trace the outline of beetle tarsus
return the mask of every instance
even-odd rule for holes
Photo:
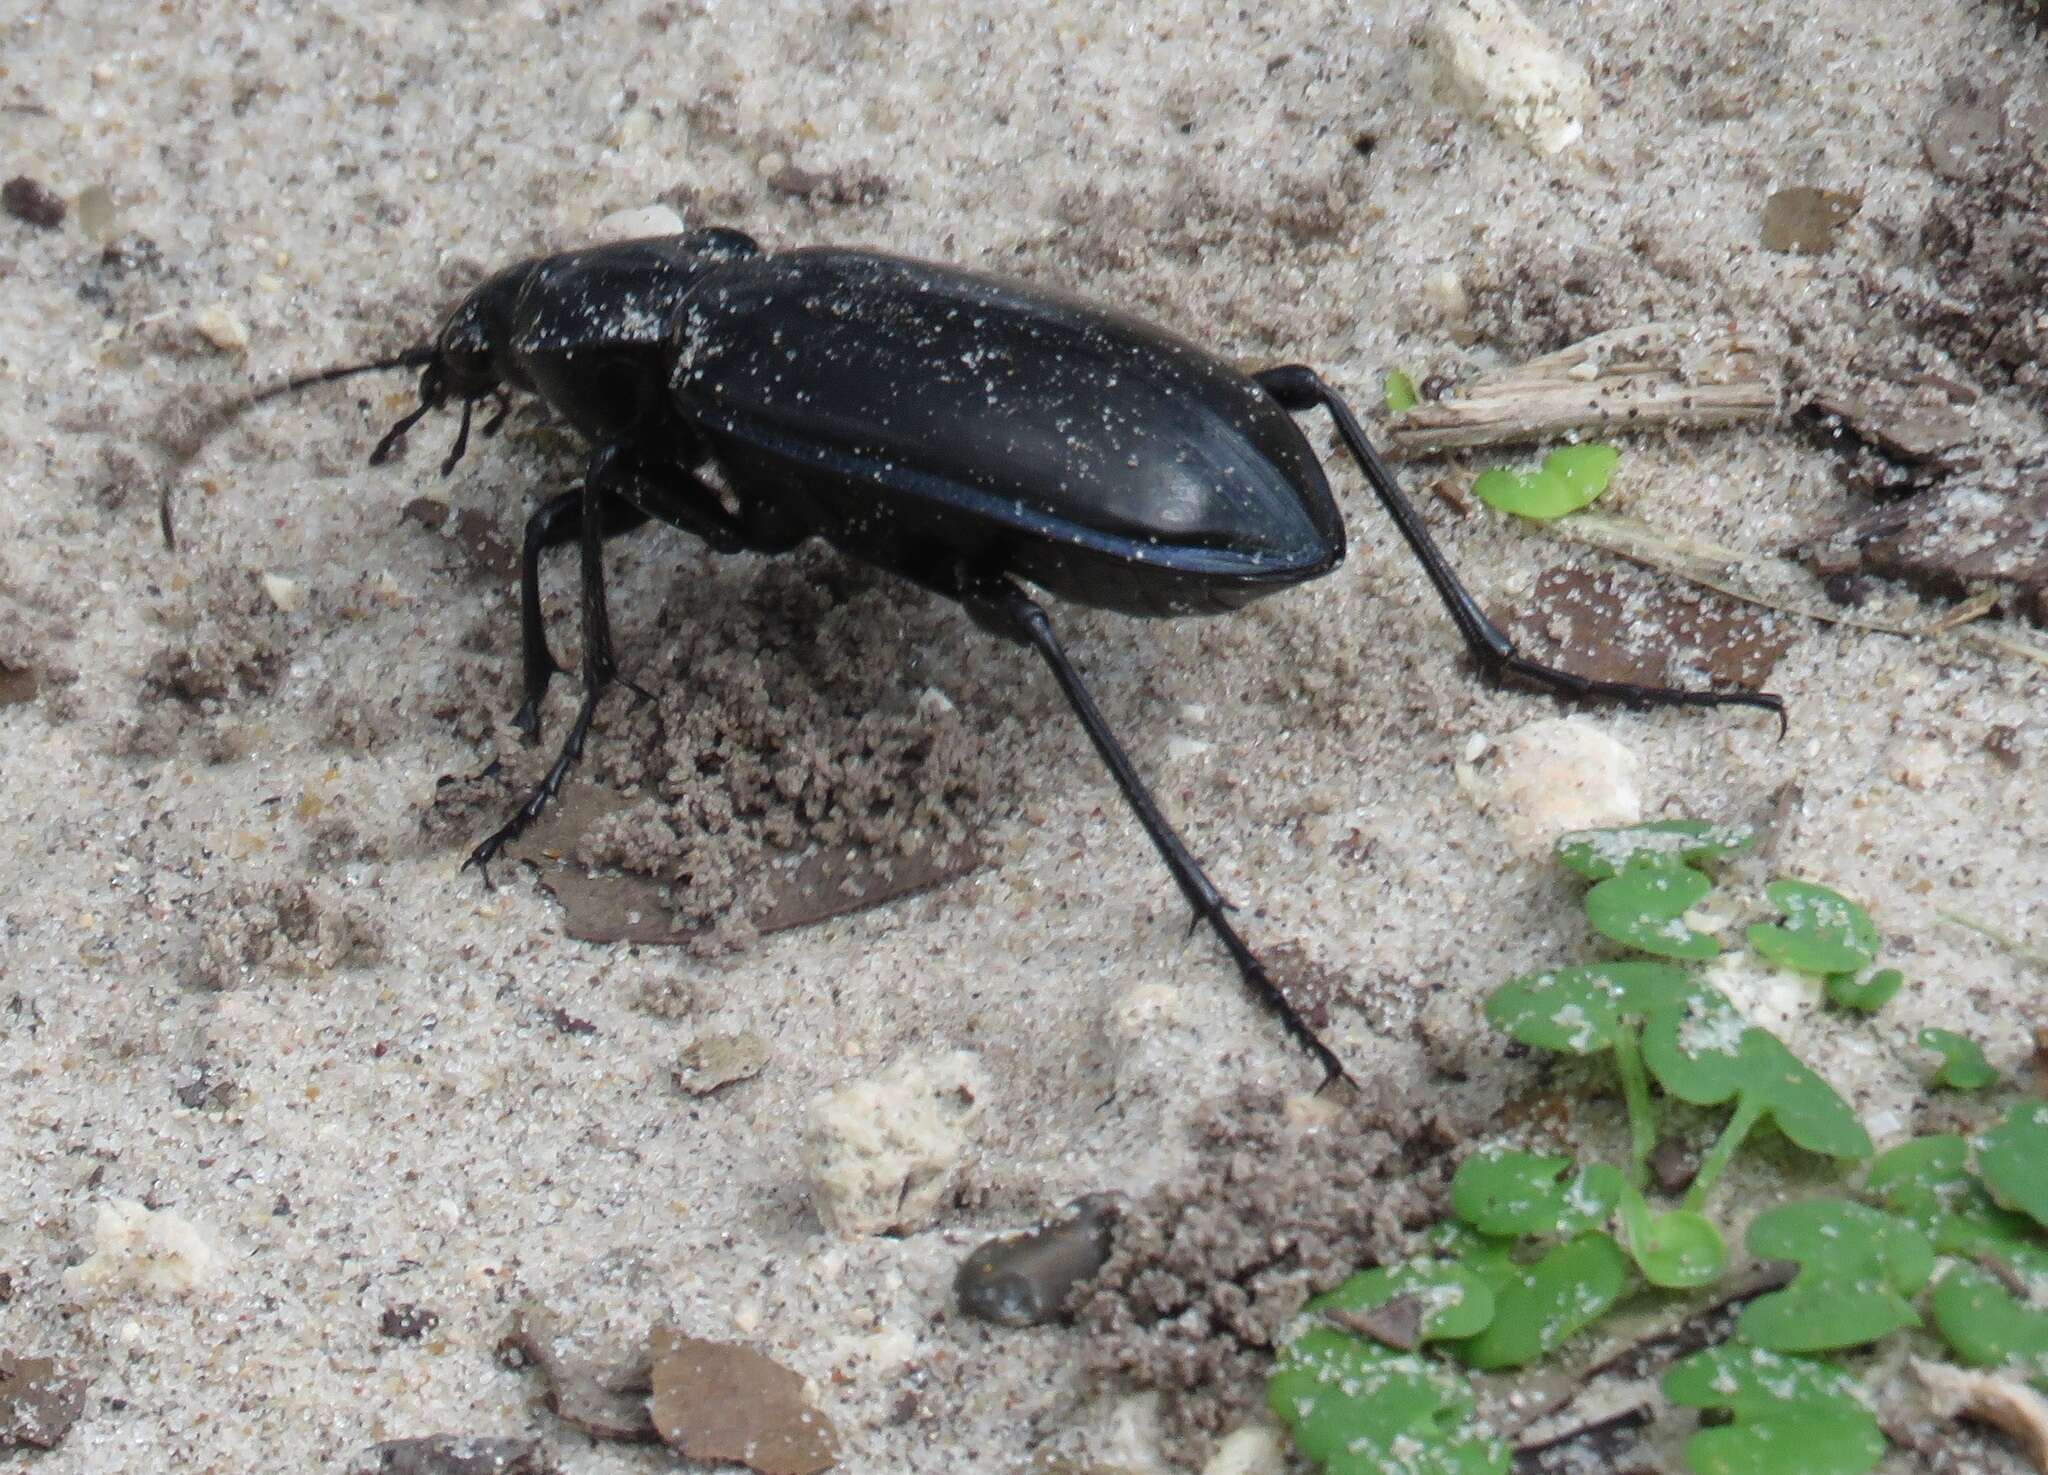
[[[1578,700],[1617,700],[1632,705],[1749,706],[1777,714],[1784,736],[1786,719],[1782,698],[1770,693],[1750,690],[1716,691],[1661,687],[1595,679],[1538,663],[1520,655],[1511,640],[1487,617],[1459,579],[1429,533],[1421,517],[1367,437],[1349,404],[1313,370],[1299,364],[1266,370],[1252,377],[1286,409],[1298,413],[1320,406],[1329,412],[1347,449],[1429,579],[1482,671],[1512,674]]]

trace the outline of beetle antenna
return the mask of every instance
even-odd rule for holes
[[[177,476],[218,432],[255,406],[314,386],[372,372],[430,367],[439,353],[432,343],[421,343],[389,358],[333,367],[303,374],[218,407],[206,415],[188,436],[179,437],[184,441],[162,486],[159,501],[159,527],[167,548],[175,551],[177,546],[172,508],[173,486]]]

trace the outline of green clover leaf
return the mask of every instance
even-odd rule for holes
[[[1627,1258],[1613,1238],[1603,1233],[1591,1233],[1556,1246],[1533,1265],[1517,1266],[1508,1281],[1496,1289],[1494,1318],[1484,1331],[1453,1349],[1468,1365],[1484,1371],[1524,1365],[1548,1353],[1604,1313],[1619,1297],[1627,1279]]]
[[[1693,930],[1681,917],[1712,890],[1712,882],[1700,872],[1673,861],[1630,864],[1615,876],[1594,884],[1583,903],[1591,927],[1612,941],[1659,956],[1698,961],[1716,957],[1722,951],[1716,939]]]
[[[1768,1116],[1789,1140],[1808,1151],[1841,1159],[1867,1158],[1873,1148],[1867,1134],[1843,1099],[1766,1030],[1747,1024],[1723,995],[1699,984],[1682,1009],[1657,1010],[1646,1022],[1642,1056],[1650,1072],[1669,1093],[1696,1106],[1717,1105],[1734,1098],[1736,1111],[1703,1162],[1683,1206],[1697,1212],[1737,1147],[1758,1122]]]
[[[1459,1165],[1451,1186],[1451,1206],[1459,1218],[1483,1234],[1497,1237],[1540,1234],[1568,1240],[1607,1220],[1626,1185],[1617,1169],[1602,1163],[1566,1176],[1573,1166],[1571,1158],[1485,1149],[1468,1155]]]
[[[1874,1420],[1852,1396],[1850,1379],[1838,1370],[1810,1359],[1780,1356],[1760,1348],[1726,1344],[1687,1357],[1667,1370],[1661,1385],[1667,1397],[1684,1406],[1727,1411],[1732,1422],[1695,1433],[1684,1447],[1686,1466],[1700,1475],[1862,1475],[1882,1460],[1887,1445]]]
[[[1745,1241],[1751,1254],[1761,1259],[1792,1260],[1801,1268],[1784,1290],[1757,1299],[1744,1309],[1737,1323],[1744,1340],[1777,1352],[1796,1353],[1859,1346],[1920,1322],[1908,1299],[1926,1284],[1934,1265],[1934,1248],[1926,1236],[1908,1221],[1848,1200],[1818,1199],[1787,1204],[1753,1220]]]
[[[1926,1028],[1917,1033],[1916,1044],[1941,1054],[1942,1062],[1932,1076],[1930,1083],[1933,1087],[1970,1091],[1981,1089],[1997,1081],[1998,1073],[1987,1062],[1980,1047],[1966,1036],[1940,1028]]]
[[[1573,831],[1560,836],[1553,848],[1555,858],[1586,879],[1596,881],[1612,878],[1631,865],[1671,862],[1692,865],[1724,859],[1752,848],[1756,831],[1750,825],[1723,825],[1701,820],[1678,819],[1648,822],[1631,826]]]
[[[1384,384],[1384,405],[1389,414],[1398,414],[1412,408],[1420,401],[1412,378],[1400,369],[1387,373]]]
[[[1381,1475],[1396,1468],[1410,1475],[1504,1475],[1511,1456],[1505,1444],[1476,1424],[1473,1393],[1466,1381],[1444,1365],[1405,1353],[1397,1353],[1331,1328],[1318,1326],[1282,1346],[1267,1385],[1267,1407],[1288,1426],[1298,1451],[1333,1475]]]
[[[1701,1214],[1683,1209],[1654,1216],[1641,1193],[1631,1186],[1623,1194],[1618,1209],[1622,1232],[1620,1238],[1646,1281],[1666,1289],[1695,1289],[1718,1281],[1726,1265],[1726,1247],[1718,1228]]]
[[[1944,1275],[1930,1298],[1930,1310],[1937,1330],[1964,1363],[1977,1366],[2011,1368],[2040,1385],[2048,1388],[2048,1312],[2023,1303],[1996,1277],[1972,1265],[1954,1265]]]
[[[1765,887],[1766,895],[1785,917],[1782,925],[1756,924],[1746,929],[1750,947],[1769,961],[1801,972],[1826,975],[1856,972],[1873,962],[1879,945],[1874,925],[1862,908],[1829,888],[1794,880],[1776,880]]]
[[[1874,1013],[1883,1007],[1897,992],[1903,983],[1903,974],[1896,968],[1876,970],[1867,968],[1854,973],[1846,972],[1827,975],[1824,986],[1826,997],[1838,1007],[1865,1013]]]
[[[1484,1329],[1494,1314],[1494,1295],[1486,1278],[1461,1264],[1436,1260],[1413,1260],[1354,1274],[1336,1288],[1307,1302],[1305,1313],[1375,1311],[1403,1298],[1415,1302],[1420,1311],[1415,1340],[1465,1339]]]
[[[1883,1209],[1910,1222],[1932,1241],[1937,1253],[1967,1257],[1994,1256],[2023,1273],[2048,1277],[2048,1244],[2043,1244],[2032,1220],[2022,1214],[2000,1208],[1967,1168],[1969,1145],[1958,1135],[1938,1135],[1913,1139],[1888,1150],[1872,1162],[1863,1191],[1876,1198]]]
[[[2023,1212],[2039,1224],[2048,1227],[2048,1103],[2016,1102],[2003,1120],[1973,1140],[1977,1173],[2000,1205]]]

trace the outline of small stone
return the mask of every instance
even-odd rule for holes
[[[52,230],[60,226],[66,212],[64,200],[40,182],[28,176],[14,176],[0,186],[0,206],[11,216],[27,224],[41,229]]]
[[[1498,744],[1491,767],[1477,775],[1476,784],[1483,807],[1496,817],[1516,850],[1524,854],[1541,854],[1563,831],[1633,824],[1642,819],[1641,762],[1637,755],[1586,718],[1541,719],[1511,733]]]
[[[1906,738],[1892,743],[1886,751],[1884,763],[1887,776],[1904,787],[1924,792],[1938,787],[1946,773],[1950,755],[1945,746],[1932,738]]]
[[[1203,1467],[1202,1475],[1282,1475],[1287,1467],[1286,1451],[1278,1430],[1267,1424],[1252,1424],[1235,1430],[1220,1441],[1215,1452]]]
[[[962,1312],[1004,1327],[1040,1326],[1064,1319],[1073,1289],[1099,1272],[1111,1252],[1114,1225],[1122,1207],[1120,1194],[1090,1194],[1072,1202],[1060,1216],[1028,1232],[994,1238],[975,1249],[960,1266],[953,1286]]]
[[[159,1296],[179,1296],[209,1284],[215,1276],[219,1256],[192,1222],[169,1210],[151,1211],[138,1201],[120,1200],[100,1207],[92,1232],[93,1252],[86,1261],[63,1272],[65,1283],[73,1292],[100,1291],[114,1294],[131,1290]]]
[[[241,355],[249,348],[249,336],[245,326],[223,308],[216,306],[202,309],[194,315],[193,324],[197,332],[219,351]]]
[[[1777,191],[1766,200],[1760,240],[1765,249],[1775,252],[1810,255],[1824,254],[1833,247],[1838,229],[1860,211],[1861,196],[1805,186],[1797,186]]]
[[[1943,179],[1966,180],[1977,178],[2002,144],[2004,128],[2001,107],[1992,100],[1957,100],[1937,110],[1923,135],[1923,144],[1929,164]]]
[[[104,244],[112,241],[117,234],[119,217],[111,190],[107,186],[95,184],[82,189],[75,201],[78,223],[82,232],[91,240]]]
[[[670,206],[658,204],[615,211],[597,220],[591,231],[592,244],[619,241],[670,236],[683,234],[687,228],[682,216]]]
[[[440,1317],[434,1310],[414,1304],[389,1306],[382,1314],[379,1324],[379,1331],[382,1336],[400,1341],[416,1341],[428,1331],[439,1325]]]
[[[1440,0],[1424,25],[1424,42],[1434,66],[1437,85],[1474,118],[1520,139],[1540,155],[1556,155],[1580,140],[1595,97],[1586,68],[1571,58],[1511,0]]]
[[[86,1381],[61,1371],[55,1359],[40,1357],[19,1357],[9,1352],[0,1352],[0,1449],[29,1447],[48,1450],[56,1446],[83,1412]]]
[[[261,585],[275,607],[282,612],[289,614],[297,611],[305,605],[307,597],[305,586],[296,580],[284,575],[266,572],[261,577]]]
[[[804,1154],[817,1210],[827,1226],[845,1234],[867,1235],[908,1232],[928,1225],[953,1188],[989,1089],[978,1056],[966,1050],[904,1060],[877,1076],[848,1083],[814,1098],[808,1110]]]

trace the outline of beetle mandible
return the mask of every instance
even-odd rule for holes
[[[1248,374],[1160,327],[1068,295],[975,272],[857,249],[765,250],[740,231],[716,228],[585,248],[517,263],[476,286],[428,342],[393,358],[296,377],[246,403],[370,370],[421,368],[420,403],[377,443],[375,464],[425,415],[454,401],[462,418],[443,475],[463,457],[476,404],[495,399],[494,431],[516,391],[540,398],[591,444],[582,484],[543,503],[526,522],[521,565],[522,732],[537,739],[541,699],[558,666],[543,629],[538,576],[542,552],[573,541],[581,550],[582,701],[556,759],[524,804],[464,862],[481,869],[540,815],[582,753],[602,696],[620,676],[610,636],[601,543],[654,519],[697,535],[718,552],[784,553],[813,537],[959,604],[981,629],[1039,653],[1196,916],[1219,939],[1249,990],[1336,1081],[1343,1065],[1294,1009],[1229,919],[1227,903],[1156,805],[1026,584],[1073,603],[1145,617],[1220,613],[1333,571],[1345,557],[1345,529],[1319,460],[1293,416],[1320,407],[1429,578],[1482,674],[1523,678],[1567,696],[1641,704],[1748,705],[1783,715],[1782,700],[1766,692],[1678,690],[1586,677],[1524,658],[1462,586],[1345,401],[1311,368],[1293,364]]]

